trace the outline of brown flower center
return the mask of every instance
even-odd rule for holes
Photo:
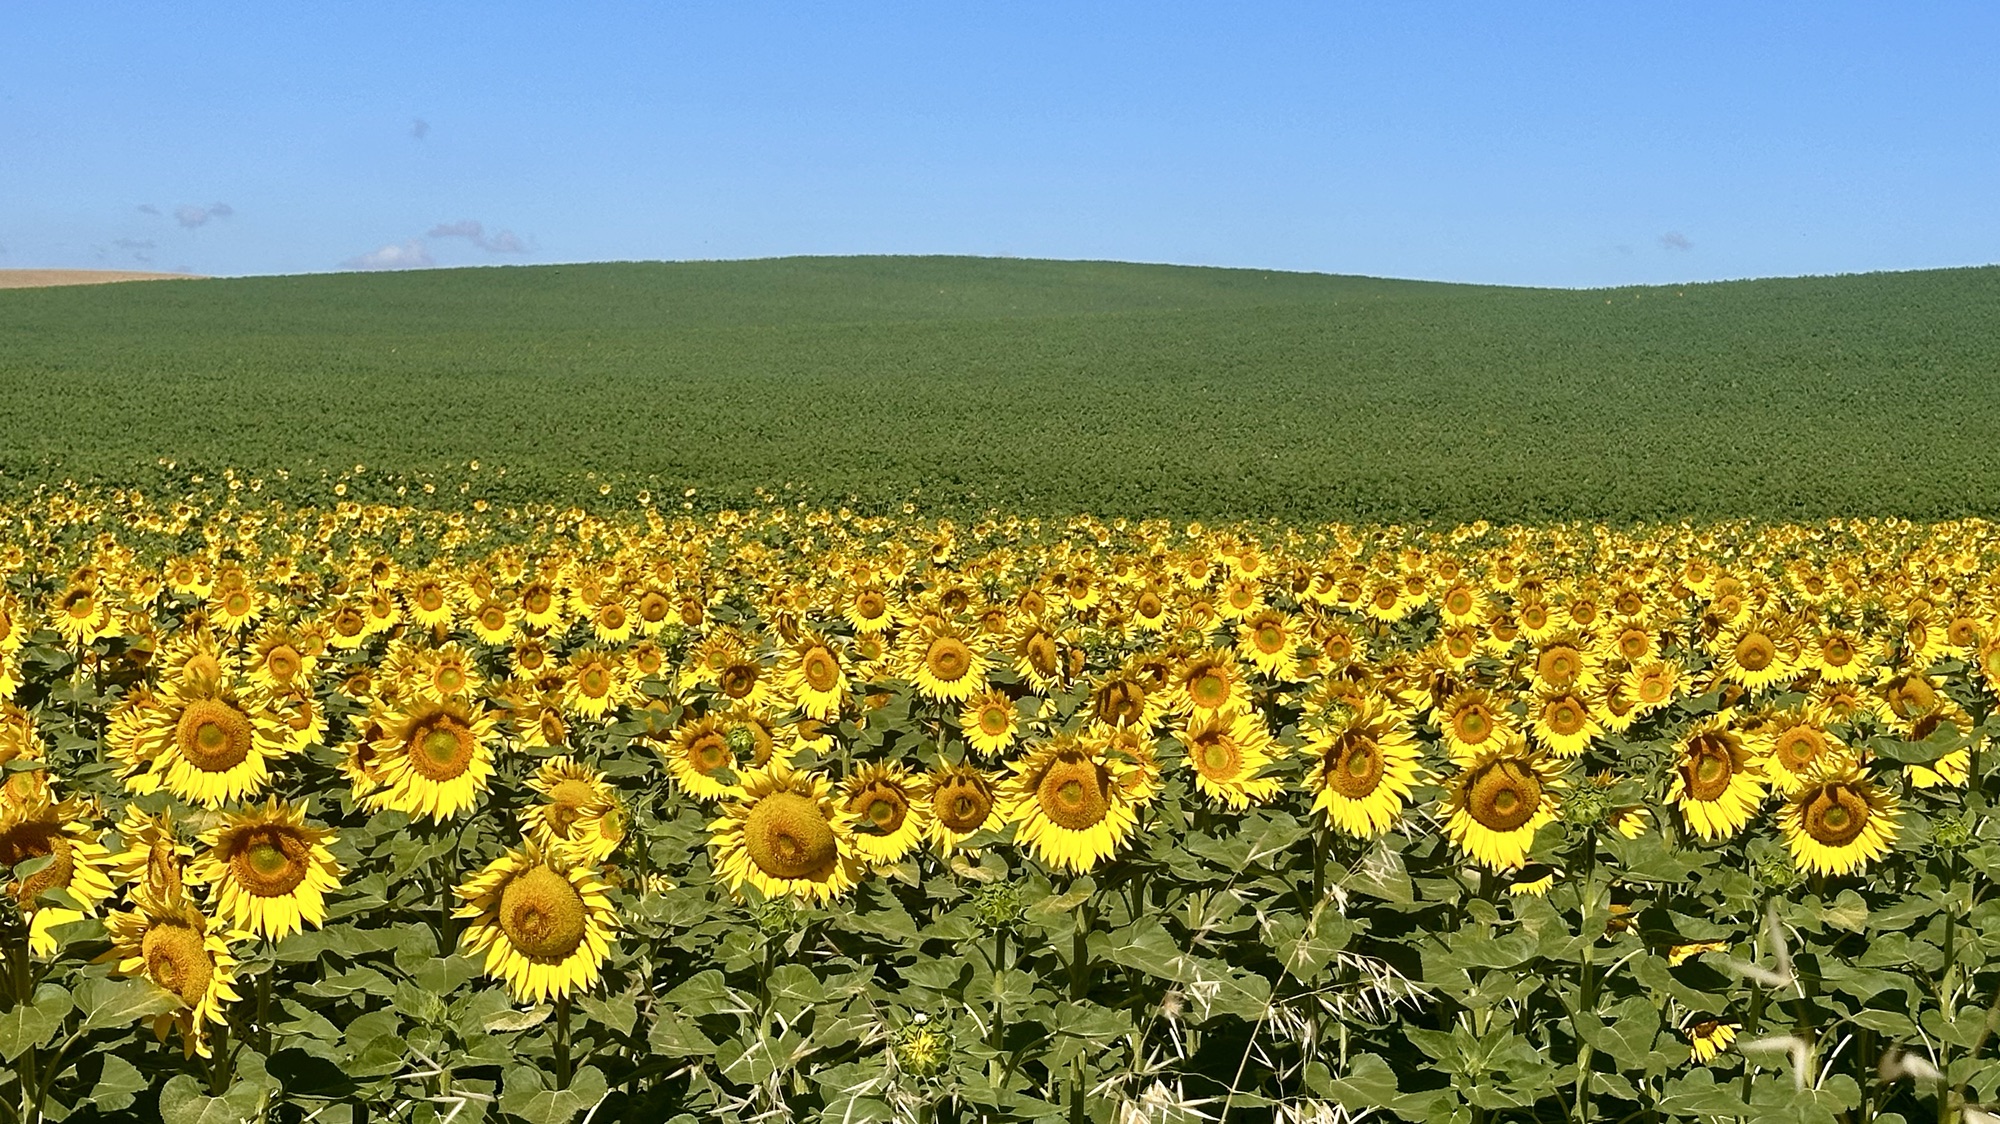
[[[1103,822],[1108,812],[1107,783],[1098,766],[1081,755],[1071,752],[1056,757],[1046,768],[1035,790],[1039,807],[1049,820],[1068,830],[1085,831]]]
[[[477,740],[471,728],[452,714],[441,713],[419,721],[407,737],[408,760],[417,773],[434,782],[450,781],[463,775],[469,770],[477,751]]]
[[[16,825],[0,835],[0,870],[6,870],[31,859],[53,856],[52,860],[39,871],[22,880],[15,890],[16,897],[23,906],[32,906],[43,891],[68,886],[74,873],[73,846],[57,825],[30,820]]]
[[[839,669],[836,657],[825,647],[816,645],[807,651],[800,661],[801,675],[809,687],[816,692],[825,693],[831,691],[838,681]]]
[[[786,879],[809,878],[829,870],[839,858],[835,834],[814,800],[796,792],[778,791],[761,798],[750,811],[744,827],[745,846],[750,858],[766,875]]]
[[[963,833],[974,831],[983,825],[991,813],[993,802],[991,791],[982,778],[968,774],[957,774],[951,776],[938,785],[933,795],[933,810],[942,824],[951,831]]]
[[[501,892],[497,923],[515,950],[532,960],[544,963],[560,963],[577,950],[586,936],[586,905],[570,879],[547,867],[538,866],[510,878]]]
[[[243,828],[229,847],[228,861],[236,883],[252,895],[260,897],[275,897],[288,895],[304,881],[310,869],[311,849],[308,840],[295,829],[283,824],[267,824]]]
[[[141,951],[149,978],[161,987],[171,992],[189,1007],[197,1006],[205,996],[215,971],[213,958],[205,946],[203,935],[187,924],[160,920],[149,927],[141,940]]]
[[[1801,821],[1806,834],[1819,843],[1831,847],[1844,847],[1854,842],[1866,827],[1871,811],[1868,801],[1858,787],[1845,782],[1833,782],[1822,785],[1805,798]]]
[[[964,677],[971,667],[972,655],[968,647],[955,637],[939,637],[930,644],[925,658],[928,671],[935,679],[945,682],[954,682]]]
[[[1714,734],[1706,734],[1693,738],[1681,767],[1686,790],[1693,799],[1704,802],[1715,802],[1727,791],[1735,774],[1734,754],[1726,739]]]
[[[1504,758],[1487,764],[1466,779],[1466,806],[1470,815],[1486,828],[1498,832],[1518,830],[1532,819],[1540,808],[1543,789],[1542,781],[1533,768],[1518,760]]]
[[[1734,647],[1734,659],[1739,666],[1748,671],[1754,672],[1761,671],[1770,666],[1777,656],[1776,644],[1761,631],[1751,631],[1741,638]]]
[[[1385,775],[1386,760],[1377,742],[1366,734],[1351,731],[1341,735],[1323,757],[1323,780],[1334,792],[1343,797],[1356,800],[1368,797],[1379,787]]]
[[[1245,764],[1241,748],[1226,732],[1213,731],[1195,735],[1191,756],[1201,774],[1216,782],[1228,782],[1242,773]]]
[[[869,785],[849,800],[847,809],[857,814],[868,827],[882,835],[892,835],[902,827],[907,817],[909,808],[906,797],[898,787],[878,781]]]
[[[235,706],[217,699],[198,699],[188,705],[179,717],[176,733],[176,745],[181,755],[197,768],[205,772],[225,772],[246,760],[252,749],[252,727],[249,717]]]

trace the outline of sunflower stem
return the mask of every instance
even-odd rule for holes
[[[1594,1015],[1596,1007],[1595,980],[1592,969],[1592,956],[1596,939],[1590,929],[1596,894],[1595,875],[1596,831],[1592,828],[1585,831],[1582,881],[1578,911],[1579,936],[1584,939],[1578,968],[1578,1014],[1587,1011]],[[1590,1121],[1590,1086],[1593,1051],[1591,1045],[1583,1040],[1574,1019],[1572,1028],[1578,1042],[1577,1073],[1575,1096],[1575,1119],[1581,1123]]]
[[[571,1081],[570,1038],[570,997],[566,992],[558,998],[556,1006],[555,1065],[559,1089],[567,1089]]]
[[[256,1028],[259,1038],[261,1052],[267,1056],[271,1053],[271,1036],[269,1028],[269,1013],[272,986],[271,977],[275,968],[275,959],[258,975]]]

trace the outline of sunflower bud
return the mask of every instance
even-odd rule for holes
[[[982,928],[996,930],[1011,928],[1018,920],[1022,912],[1018,887],[1009,883],[994,883],[976,887],[971,894],[974,917]]]
[[[928,1025],[913,1023],[900,1028],[895,1034],[893,1048],[898,1066],[902,1071],[917,1077],[932,1077],[944,1070],[950,1054],[950,1040],[946,1034]]]

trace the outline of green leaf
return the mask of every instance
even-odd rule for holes
[[[543,1072],[532,1067],[518,1066],[507,1071],[498,1106],[503,1112],[520,1117],[531,1124],[566,1124],[598,1104],[608,1094],[608,1085],[602,1073],[594,1067],[586,1067],[576,1072],[568,1088],[559,1090],[545,1088]]]
[[[1650,1000],[1635,996],[1600,1016],[1595,1012],[1579,1012],[1576,1019],[1577,1029],[1584,1041],[1613,1059],[1622,1070],[1654,1072],[1653,1046],[1661,1026],[1659,1010]]]
[[[84,1012],[83,1030],[89,1031],[127,1025],[139,1019],[178,1010],[182,1006],[177,997],[147,979],[136,978],[124,980],[87,979],[80,984],[74,996],[77,1007]]]
[[[1400,1090],[1395,1072],[1387,1062],[1377,1055],[1365,1053],[1352,1057],[1347,1074],[1328,1083],[1326,1093],[1351,1114],[1388,1110],[1407,1120],[1417,1120],[1427,1118],[1438,1102],[1438,1094],[1404,1094]]]
[[[55,1035],[73,1006],[70,994],[55,984],[42,984],[36,991],[32,1001],[0,1015],[0,1061],[12,1061],[33,1047],[39,1046]]]
[[[193,1077],[181,1073],[169,1080],[159,1095],[159,1111],[164,1124],[246,1124],[262,1115],[266,1090],[255,1084],[245,1083],[236,1085],[218,1097],[208,1097]]]
[[[621,995],[601,999],[584,994],[576,999],[577,1007],[591,1020],[612,1030],[621,1035],[630,1034],[637,1021],[637,1008],[630,997]]]
[[[114,1053],[100,1052],[95,1056],[102,1059],[97,1078],[90,1091],[90,1103],[101,1111],[117,1111],[129,1106],[137,1095],[148,1088],[149,1082],[136,1066]]]

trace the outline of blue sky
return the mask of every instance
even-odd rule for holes
[[[1986,3],[1358,4],[889,3],[519,4],[81,3],[9,0],[0,47],[0,266],[180,269],[225,276],[378,267],[869,253],[942,253],[1212,264],[1512,284],[1585,286],[2000,263],[2000,5]]]

